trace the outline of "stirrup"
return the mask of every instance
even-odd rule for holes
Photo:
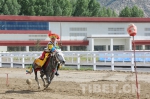
[[[57,76],[59,76],[59,73],[57,72],[54,74]]]

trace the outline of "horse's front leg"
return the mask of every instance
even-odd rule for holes
[[[40,76],[43,82],[43,86],[46,87],[44,78],[43,77],[44,75],[41,71],[40,73],[41,75]]]
[[[35,79],[38,85],[38,89],[40,89],[40,84],[38,80],[37,73],[37,71],[35,71]]]

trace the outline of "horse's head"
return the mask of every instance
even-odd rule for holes
[[[59,62],[61,63],[59,64],[65,64],[65,60],[64,55],[61,50],[59,50],[57,49],[55,53],[56,60]]]

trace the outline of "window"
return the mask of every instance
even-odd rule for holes
[[[99,46],[94,46],[94,51],[106,51],[106,45],[101,45]]]
[[[124,45],[113,45],[113,50],[115,51],[120,50],[124,50]],[[108,45],[108,50],[110,50],[110,45]]]
[[[86,46],[70,46],[70,51],[86,51],[87,47],[86,49]]]
[[[9,51],[26,51],[26,47],[24,46],[18,46],[14,47],[16,46],[11,47],[13,46],[8,46],[7,49]]]
[[[47,35],[29,35],[29,37],[47,37]]]
[[[136,45],[136,50],[142,50],[142,45]]]
[[[150,50],[150,45],[145,45],[145,50]]]
[[[83,36],[87,37],[87,33],[70,33],[70,36]]]
[[[44,39],[48,36],[46,35],[36,35],[32,34],[34,35],[29,35],[29,40],[46,40]]]
[[[150,31],[150,28],[145,28],[145,31]]]
[[[144,36],[150,36],[150,33],[145,33]]]
[[[35,22],[21,21],[0,21],[0,29],[3,30],[49,30],[49,23],[47,22]]]
[[[110,35],[122,35],[126,33],[124,33],[107,33]]]
[[[124,31],[124,28],[108,28],[108,31]]]
[[[71,26],[70,31],[87,31],[87,28],[85,27],[72,27]]]
[[[29,51],[43,51],[46,46],[38,46],[34,45],[36,46],[29,46]]]
[[[123,31],[126,29],[122,28],[108,28],[108,34],[111,35],[122,35],[127,34]]]
[[[61,46],[61,50],[63,51],[67,51],[67,46]]]

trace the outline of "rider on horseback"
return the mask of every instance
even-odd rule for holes
[[[60,38],[57,34],[51,33],[51,30],[50,33],[48,35],[51,40],[48,42],[47,46],[44,50],[42,54],[39,58],[35,59],[34,64],[37,64],[34,66],[34,70],[35,69],[39,70],[40,68],[41,72],[43,72],[43,69],[42,68],[44,64],[45,64],[47,60],[49,55],[54,52],[55,52],[56,49],[59,49],[59,46],[56,39],[60,39]],[[28,68],[31,70],[28,71],[27,69],[26,72],[31,74],[33,71],[32,67]],[[59,76],[57,75],[59,75],[58,70],[59,66],[58,65],[55,75]]]
[[[56,50],[54,49],[58,49],[59,47],[56,39],[60,39],[60,37],[56,34],[50,32],[48,35],[51,40],[51,41],[48,42],[47,47],[48,48],[45,48],[42,54],[39,58],[39,59],[43,60],[45,57],[46,59],[45,55],[49,50],[51,54],[52,53]],[[57,66],[57,70],[55,74],[56,75],[58,76],[59,75],[58,71],[58,67]]]

